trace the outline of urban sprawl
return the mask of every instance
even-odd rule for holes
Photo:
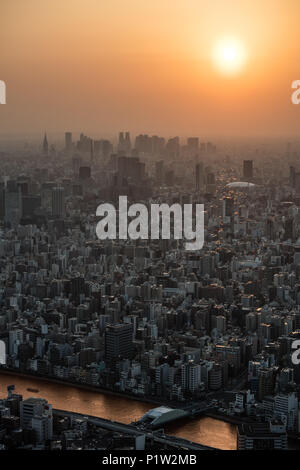
[[[0,448],[78,449],[146,449],[186,448],[188,444],[155,430],[176,419],[207,414],[237,424],[237,449],[284,449],[300,437],[300,366],[292,360],[293,342],[300,338],[300,170],[297,166],[300,153],[296,143],[209,143],[195,137],[185,139],[140,135],[133,140],[128,132],[119,134],[117,141],[95,140],[82,134],[76,142],[68,131],[64,143],[57,143],[45,135],[41,145],[19,145],[0,152],[0,340],[5,343],[6,357],[0,371],[47,378],[153,402],[153,409],[137,422],[117,429],[108,421],[56,410],[45,399],[38,397],[24,398],[10,386],[7,397],[0,400]],[[127,196],[129,204],[204,204],[204,244],[201,250],[186,251],[184,239],[175,239],[172,229],[170,238],[100,240],[96,233],[98,205],[108,203],[117,207],[120,196]]]

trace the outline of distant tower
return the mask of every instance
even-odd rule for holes
[[[131,149],[131,144],[130,133],[128,132],[125,133],[125,136],[123,132],[120,132],[119,135],[118,151],[120,152],[124,152],[128,154],[130,153]]]
[[[44,137],[43,144],[43,154],[46,156],[48,156],[48,149],[49,149],[47,137],[46,132]]]
[[[118,150],[119,151],[123,151],[124,149],[124,136],[123,132],[120,132],[119,135]]]
[[[70,132],[66,132],[65,135],[65,147],[66,151],[70,151],[72,148],[72,133]]]
[[[130,133],[128,132],[126,132],[125,137],[125,151],[129,153],[131,150],[131,144]]]
[[[65,195],[64,188],[60,187],[57,187],[52,189],[52,214],[54,217],[63,218],[65,215]]]
[[[195,137],[189,137],[187,140],[187,147],[189,151],[189,154],[194,157],[196,155],[197,155],[199,148],[199,138]]]

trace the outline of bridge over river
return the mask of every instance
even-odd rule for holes
[[[214,409],[215,405],[209,402],[202,401],[204,402],[192,403],[182,409],[178,408],[172,408],[164,406],[161,406],[150,410],[145,414],[136,422],[132,423],[134,425],[140,428],[155,429],[161,428],[168,424],[184,418],[191,418],[203,415],[208,411]]]
[[[138,437],[139,436],[144,435],[152,440],[152,441],[179,449],[196,450],[215,450],[215,448],[195,443],[188,440],[173,436],[166,435],[163,430],[156,431],[148,429],[142,429],[137,425],[129,424],[125,424],[92,416],[84,415],[77,413],[54,409],[53,414],[60,417],[69,416],[75,418],[87,418],[90,424],[112,431],[116,431],[134,435]]]

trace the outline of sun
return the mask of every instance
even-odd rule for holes
[[[217,42],[213,50],[213,60],[216,67],[224,74],[228,75],[232,75],[236,74],[242,70],[245,64],[246,60],[246,51],[244,46],[242,42],[235,38],[223,38]]]

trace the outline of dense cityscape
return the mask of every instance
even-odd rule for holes
[[[2,449],[21,448],[71,449],[76,448],[114,449],[121,448],[145,449],[151,444],[166,449],[172,446],[171,437],[156,441],[155,430],[174,420],[208,414],[237,425],[237,449],[285,449],[300,436],[299,402],[300,368],[292,359],[293,342],[300,337],[300,173],[297,168],[300,151],[294,143],[261,143],[216,144],[193,137],[185,139],[140,135],[133,140],[128,132],[120,132],[118,141],[98,140],[82,135],[75,141],[71,132],[66,132],[64,144],[52,142],[46,133],[38,147],[28,143],[25,147],[1,151],[0,236],[0,340],[5,344],[6,356],[0,368],[0,374],[10,372],[38,378],[46,378],[107,393],[121,394],[153,404],[153,410],[126,429],[112,430],[83,416],[55,411],[44,397],[24,398],[9,387],[7,398],[0,399],[0,445]],[[149,204],[205,204],[205,244],[200,251],[185,251],[183,241],[174,238],[153,240],[99,240],[96,235],[96,207],[103,202],[117,205],[121,195],[126,195],[129,202]]]

